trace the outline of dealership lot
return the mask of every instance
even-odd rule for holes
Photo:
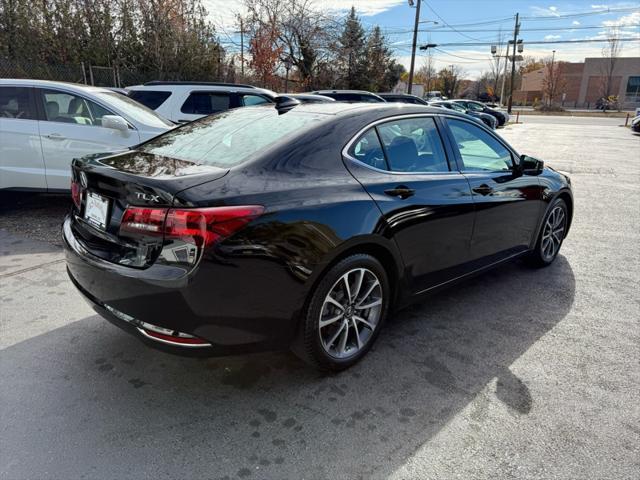
[[[57,228],[68,201],[63,197],[3,197],[0,213],[0,312],[2,323],[0,349],[0,475],[4,478],[383,478],[412,479],[485,478],[637,478],[640,474],[640,393],[639,352],[640,138],[619,126],[621,119],[521,117],[523,124],[509,126],[500,133],[520,151],[546,160],[547,164],[572,174],[576,204],[573,228],[556,263],[544,270],[532,270],[518,262],[461,284],[395,315],[369,356],[356,367],[340,375],[321,376],[285,352],[202,360],[179,358],[154,351],[99,318],[85,305],[66,277]]]

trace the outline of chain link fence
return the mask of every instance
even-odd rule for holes
[[[0,58],[0,78],[24,78],[61,81],[106,87],[123,87],[140,84],[154,80],[208,80],[200,79],[185,78],[181,75],[164,72],[160,75],[156,72],[145,72],[132,69],[106,66],[97,66],[84,63],[72,64],[49,64],[21,61],[14,61]]]

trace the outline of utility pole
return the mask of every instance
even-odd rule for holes
[[[241,46],[241,71],[242,81],[244,81],[244,29],[243,20],[241,16],[240,19],[240,24]]]
[[[505,60],[504,65],[504,69],[502,77],[501,91],[500,96],[500,105],[504,106],[505,104],[504,100],[505,88],[507,72],[509,55],[509,47],[510,45],[507,41],[507,47]],[[514,48],[514,56],[515,54],[515,46]]]
[[[552,58],[550,68],[549,77],[551,85],[550,86],[549,92],[548,105],[551,105],[553,103],[553,99],[555,95],[556,81],[555,83],[554,66],[555,56],[556,50],[552,50]]]
[[[413,78],[414,74],[415,56],[419,23],[420,14],[421,0],[417,0],[415,19],[412,47],[412,53],[411,57],[409,77],[408,82],[408,94],[412,93]],[[413,6],[415,0],[408,0],[410,6]]]
[[[507,111],[510,113],[512,112],[512,107],[514,87],[515,77],[515,71],[516,51],[517,39],[519,31],[520,26],[519,21],[519,13],[517,13],[515,20],[514,34],[513,45],[512,68],[511,73],[511,79],[510,92]]]

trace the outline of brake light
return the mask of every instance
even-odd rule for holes
[[[165,219],[167,212],[166,208],[129,207],[125,211],[120,226],[120,232],[124,233],[148,235],[162,235],[164,226]]]
[[[167,239],[178,239],[194,245],[200,248],[206,248],[227,237],[239,230],[264,212],[264,207],[256,205],[238,206],[184,209],[149,208],[141,207],[129,207],[124,213],[120,228],[121,235],[136,234],[150,236],[163,236]]]
[[[76,207],[79,209],[81,208],[82,188],[81,184],[77,182],[73,179],[71,182],[71,193],[72,199]]]

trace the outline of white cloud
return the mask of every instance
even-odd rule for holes
[[[322,0],[317,2],[320,9],[341,12],[345,12],[351,9],[351,5],[355,7],[356,11],[359,16],[371,16],[379,14],[399,5],[407,5],[406,0],[353,0],[349,1],[339,0]]]
[[[353,0],[349,1],[339,0],[314,0],[313,7],[319,11],[328,11],[339,14],[344,13],[350,10],[352,5],[354,6],[358,15],[364,17],[376,15],[384,12],[398,5],[407,5],[406,0]],[[238,28],[236,19],[238,14],[244,14],[246,10],[243,0],[203,0],[203,4],[209,13],[209,17],[214,24],[219,28],[229,32]]]
[[[560,11],[556,6],[544,7],[534,6],[530,6],[531,10],[538,16],[542,16],[557,17],[561,15]]]
[[[616,20],[607,20],[602,23],[604,26],[611,27],[621,26],[626,27],[640,26],[640,11],[637,11],[630,14],[622,16]]]
[[[544,38],[544,40],[548,41],[553,40],[557,40],[563,37],[561,35],[557,35],[549,34],[551,35],[546,35]]]
[[[557,11],[557,7],[553,6],[550,6],[549,9],[550,11],[555,12]]]
[[[581,25],[581,23],[579,21],[575,20],[572,23],[572,25],[577,26]]]
[[[609,6],[605,4],[592,4],[591,7],[593,9],[604,9],[609,8]]]

